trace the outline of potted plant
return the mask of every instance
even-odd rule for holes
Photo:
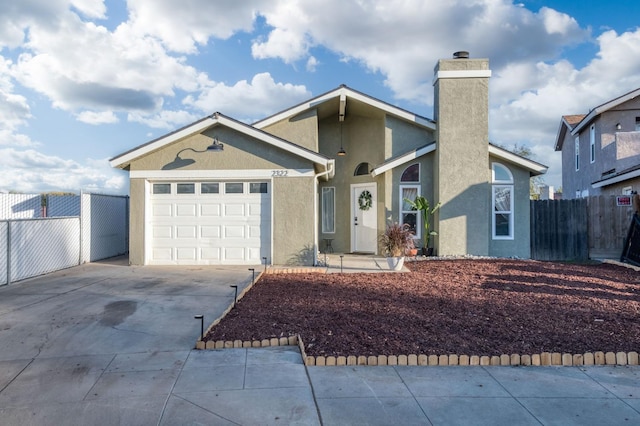
[[[438,210],[442,203],[438,203],[435,207],[431,208],[428,200],[422,196],[417,196],[413,201],[409,199],[405,198],[404,201],[411,206],[412,209],[421,212],[422,220],[424,226],[422,251],[425,256],[433,254],[433,248],[429,246],[429,242],[430,236],[438,235],[436,231],[430,229],[430,216],[434,214]]]
[[[404,256],[407,255],[408,251],[415,247],[413,238],[414,236],[408,225],[401,225],[397,223],[393,223],[388,225],[384,233],[380,237],[380,242],[382,246],[383,252],[387,255],[387,259],[390,269],[397,270],[401,270],[404,263]]]

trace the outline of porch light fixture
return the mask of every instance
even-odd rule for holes
[[[220,143],[217,138],[214,138],[212,144],[202,150],[197,150],[190,147],[185,148],[179,151],[176,155],[175,159],[171,162],[167,164],[162,167],[163,170],[171,170],[181,168],[195,163],[195,159],[185,158],[181,158],[180,156],[183,152],[187,151],[191,151],[195,153],[215,152],[219,152],[224,150],[224,144]]]
[[[616,125],[616,129],[618,130],[622,130],[622,126],[621,123],[617,123]]]
[[[343,124],[344,116],[341,115],[340,118],[340,148],[338,152],[337,151],[337,156],[345,156],[346,154],[346,152],[343,147]]]

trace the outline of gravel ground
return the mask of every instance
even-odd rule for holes
[[[206,340],[255,340],[301,334],[308,356],[427,354],[465,354],[469,355],[530,354],[548,352],[640,351],[640,272],[610,264],[569,264],[521,260],[485,259],[461,259],[408,263],[411,273],[349,274],[289,274],[265,275],[209,335]]]

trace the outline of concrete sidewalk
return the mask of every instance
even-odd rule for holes
[[[254,349],[231,349],[212,351],[192,352],[172,393],[162,418],[162,424],[216,424],[379,425],[605,425],[640,424],[640,366],[552,367],[434,367],[412,366],[360,367],[303,367],[297,349],[292,346]]]

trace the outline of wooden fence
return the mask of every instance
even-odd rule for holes
[[[616,206],[616,196],[596,196],[583,199],[531,201],[531,258],[541,260],[580,260],[606,258],[619,259],[621,255],[633,214],[633,208],[629,206]]]

